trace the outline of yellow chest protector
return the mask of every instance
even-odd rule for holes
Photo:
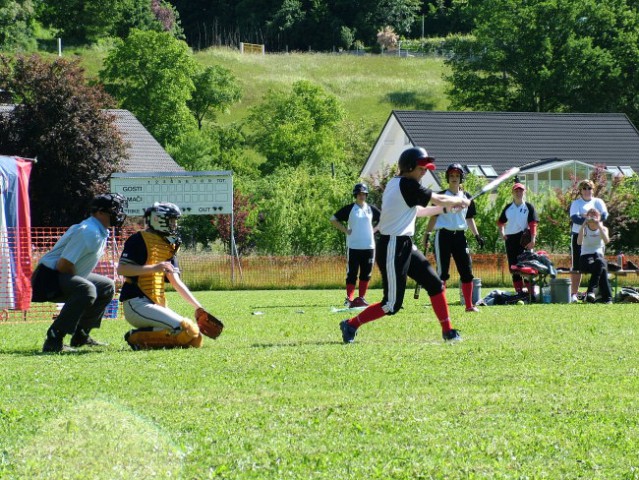
[[[147,249],[147,256],[146,265],[152,265],[172,259],[177,251],[177,246],[168,242],[165,238],[154,233],[143,231],[139,233],[141,234]],[[164,280],[165,276],[163,272],[156,272],[138,276],[137,285],[143,293],[155,303],[162,306],[166,306],[166,302]]]

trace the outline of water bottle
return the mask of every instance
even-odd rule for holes
[[[550,286],[546,286],[542,288],[542,303],[546,304],[550,304],[551,302],[551,290]]]
[[[623,270],[624,269],[625,257],[623,253],[624,252],[619,252],[619,253],[617,257],[617,262],[620,268],[621,269]]]

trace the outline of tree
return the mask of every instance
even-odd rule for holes
[[[326,165],[332,162],[342,164],[344,159],[337,135],[340,123],[344,116],[344,110],[335,97],[327,93],[320,87],[304,80],[294,83],[291,93],[280,93],[271,91],[266,95],[263,103],[253,108],[248,120],[252,130],[250,141],[260,153],[266,157],[266,162],[260,166],[262,173],[271,173],[280,166],[286,165],[295,167],[303,163],[310,165]]]
[[[35,33],[35,15],[32,0],[0,0],[0,44],[4,50],[29,50],[36,48]]]
[[[186,102],[198,124],[198,128],[202,130],[202,123],[204,119],[208,117],[212,122],[215,118],[215,111],[223,112],[232,104],[238,102],[241,98],[241,89],[231,71],[224,67],[217,65],[209,66],[199,71],[193,78],[193,82],[195,89],[190,100]]]
[[[189,130],[196,128],[196,122],[187,105],[194,87],[192,78],[197,70],[197,64],[185,42],[176,39],[168,33],[160,32],[133,30],[130,36],[114,48],[105,59],[104,66],[100,73],[100,77],[105,83],[106,90],[119,100],[121,107],[131,111],[162,145],[166,145],[176,141]]]
[[[115,36],[125,39],[133,28],[142,30],[165,31],[177,37],[183,36],[177,11],[167,2],[163,0],[113,0],[107,1],[65,0],[57,0],[53,2],[41,2],[40,17],[44,24],[59,30],[59,34],[69,40],[82,43],[95,41],[101,38]]]
[[[476,24],[473,33],[477,39],[474,43],[458,44],[449,62],[452,72],[448,79],[450,83],[451,109],[557,112],[602,112],[619,111],[628,113],[633,119],[639,119],[639,101],[636,93],[639,82],[639,73],[636,68],[636,59],[639,55],[639,10],[628,1],[604,2],[593,0],[551,0],[528,2],[513,0],[472,0],[471,4]]]
[[[61,226],[73,224],[85,217],[88,202],[94,194],[108,191],[110,174],[117,170],[125,156],[125,147],[111,116],[101,110],[113,102],[99,87],[86,85],[79,62],[58,59],[50,63],[35,55],[27,58],[18,55],[14,60],[0,55],[0,88],[9,91],[17,104],[12,114],[0,117],[0,152],[39,159],[33,170],[30,182],[31,213],[33,226]]]

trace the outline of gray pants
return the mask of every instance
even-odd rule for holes
[[[99,327],[106,308],[113,298],[115,293],[115,286],[114,281],[104,276],[92,273],[86,278],[78,276],[56,272],[57,282],[52,278],[49,284],[35,281],[43,266],[39,266],[34,275],[34,296],[45,297],[49,302],[65,303],[58,316],[53,323],[52,328],[64,334],[73,334],[78,328],[88,331]],[[35,291],[36,287],[38,290],[45,289],[45,292]]]

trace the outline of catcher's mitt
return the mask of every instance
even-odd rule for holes
[[[195,313],[195,317],[199,328],[201,333],[211,338],[215,339],[220,336],[223,330],[224,326],[222,322],[214,316],[206,311],[202,308],[198,308]]]
[[[531,232],[529,229],[525,229],[522,234],[521,240],[520,241],[520,245],[525,248],[526,248],[528,244],[532,241],[532,237]]]

